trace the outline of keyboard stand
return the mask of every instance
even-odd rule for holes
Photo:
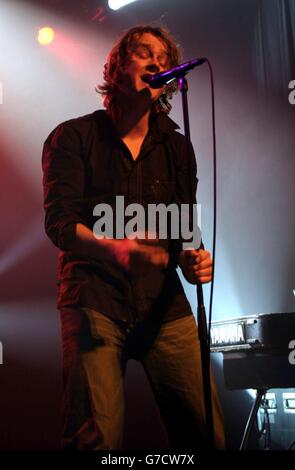
[[[262,389],[257,389],[256,397],[253,403],[247,423],[245,429],[244,433],[240,447],[240,450],[246,450],[247,448],[249,439],[254,423],[257,416],[257,413],[263,397],[266,393],[268,389],[264,388],[260,388]]]

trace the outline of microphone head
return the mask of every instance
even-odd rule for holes
[[[163,77],[161,76],[165,74],[165,72],[160,72],[162,73],[149,74],[145,74],[141,76],[142,81],[143,81],[148,84],[151,88],[155,89],[162,88],[166,83],[165,77]]]
[[[142,81],[148,83],[150,87],[154,89],[161,88],[168,84],[174,80],[182,77],[195,67],[204,63],[208,59],[204,58],[198,58],[200,59],[195,59],[185,63],[175,66],[168,70],[161,72],[153,74],[143,74],[141,77]]]

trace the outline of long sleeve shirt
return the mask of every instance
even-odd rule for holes
[[[177,131],[178,126],[165,113],[159,113],[150,120],[149,130],[141,148],[139,156],[134,160],[128,148],[118,136],[111,120],[105,111],[99,110],[91,114],[64,122],[51,132],[45,142],[42,156],[45,218],[45,230],[52,242],[60,249],[58,267],[58,308],[73,305],[93,308],[116,320],[129,323],[134,323],[142,320],[148,316],[160,318],[163,323],[193,313],[176,270],[176,259],[182,248],[181,240],[164,239],[159,242],[169,253],[170,261],[166,269],[154,269],[145,276],[133,276],[114,263],[79,255],[69,250],[75,238],[76,224],[81,223],[92,230],[97,219],[93,214],[94,207],[98,204],[108,204],[116,211],[116,196],[124,196],[124,204],[140,203],[146,210],[149,204],[169,203],[185,204],[190,203],[189,181],[184,136]],[[195,196],[197,186],[196,165],[193,150],[191,146],[192,173],[191,178],[193,192]]]

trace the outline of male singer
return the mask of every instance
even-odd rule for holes
[[[125,205],[136,203],[147,209],[148,204],[186,204],[190,202],[188,175],[184,136],[177,131],[178,127],[168,116],[171,107],[169,100],[177,88],[173,82],[158,89],[153,89],[143,80],[146,76],[166,70],[178,64],[180,59],[177,45],[168,32],[161,27],[142,26],[131,29],[115,44],[108,57],[104,70],[104,83],[97,89],[103,96],[105,109],[60,124],[46,140],[43,153],[45,222],[46,232],[54,244],[60,249],[59,262],[59,286],[58,307],[61,313],[64,387],[62,449],[121,449],[124,412],[123,382],[127,359],[132,358],[142,362],[164,422],[170,449],[201,449],[207,446],[205,424],[199,343],[196,322],[176,270],[178,264],[187,281],[193,284],[210,282],[212,273],[211,254],[203,248],[183,250],[182,240],[142,237],[101,237],[94,233],[95,217],[94,208],[103,203],[115,210],[116,196],[124,196]],[[224,442],[222,418],[215,385],[212,378],[212,395],[217,448],[223,448]],[[193,157],[193,191],[195,195],[197,186],[196,165]]]

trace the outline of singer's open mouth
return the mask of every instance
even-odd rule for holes
[[[152,74],[142,74],[144,75],[140,75],[142,76],[140,77],[142,81],[148,85],[149,85],[148,79],[154,75]]]

